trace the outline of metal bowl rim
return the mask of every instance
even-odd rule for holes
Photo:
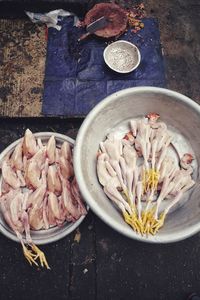
[[[76,139],[76,143],[74,149],[74,169],[77,181],[81,192],[85,200],[94,213],[103,221],[112,228],[122,234],[130,238],[135,239],[139,241],[150,243],[170,243],[180,241],[185,239],[191,236],[200,231],[200,221],[186,230],[180,230],[179,234],[173,233],[170,234],[170,238],[166,237],[160,237],[158,236],[151,239],[147,239],[138,235],[133,231],[131,233],[125,229],[123,225],[119,225],[111,216],[105,215],[101,207],[96,205],[91,195],[87,188],[87,184],[84,182],[84,178],[80,162],[81,156],[81,148],[84,141],[84,137],[87,130],[91,125],[92,121],[98,113],[110,103],[117,101],[121,96],[133,95],[142,92],[148,93],[150,92],[167,95],[167,96],[172,97],[177,101],[181,101],[196,111],[200,116],[200,106],[188,97],[181,94],[175,91],[163,88],[146,86],[141,87],[137,87],[125,89],[108,96],[94,107],[89,113],[83,122],[80,128]],[[126,101],[125,97],[122,101]]]
[[[108,67],[114,71],[118,73],[125,74],[129,73],[135,70],[139,65],[141,61],[141,56],[140,51],[136,45],[130,42],[123,40],[119,40],[117,41],[116,41],[108,45],[104,50],[103,54],[104,60]],[[114,44],[128,44],[132,46],[132,47],[136,49],[138,57],[138,61],[137,62],[130,70],[126,71],[121,71],[117,69],[112,67],[106,57],[106,52],[108,52],[111,45],[113,45]]]
[[[71,233],[73,231],[79,226],[86,216],[81,216],[77,221],[73,223],[69,223],[68,227],[65,228],[67,229],[62,230],[60,234],[56,232],[50,237],[43,237],[39,238],[35,237],[33,240],[35,244],[40,245],[48,244],[59,240],[63,238],[67,235]],[[36,138],[41,138],[43,137],[44,139],[52,136],[53,135],[58,139],[63,141],[67,141],[68,142],[74,146],[75,142],[74,139],[62,134],[53,132],[36,132],[38,133],[33,133]],[[0,231],[3,235],[12,240],[16,242],[20,242],[19,241],[17,237],[13,232],[11,228],[9,232],[2,223],[0,217]],[[23,139],[23,137],[18,139],[5,148],[0,154],[0,162],[5,156],[6,155]],[[55,228],[59,228],[56,225]],[[35,233],[38,231],[32,231]],[[49,230],[53,229],[53,227],[50,229]],[[43,232],[46,230],[42,230]]]

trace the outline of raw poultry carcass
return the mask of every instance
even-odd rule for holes
[[[159,120],[160,116],[156,113],[148,113],[145,118],[130,121],[130,130],[121,139],[115,131],[108,135],[105,141],[100,143],[100,147],[97,158],[97,175],[106,195],[110,198],[121,211],[125,220],[137,233],[144,234],[155,234],[163,226],[165,218],[171,208],[181,200],[183,194],[193,186],[196,182],[192,179],[193,169],[191,165],[194,158],[191,154],[186,153],[179,160],[179,166],[170,153],[170,149],[172,141],[172,137],[165,123]],[[162,201],[168,201],[169,204],[163,209]]]
[[[38,261],[42,267],[50,268],[44,254],[34,243],[31,237],[31,230],[35,230],[48,229],[53,226],[61,226],[65,222],[74,222],[87,212],[81,197],[79,191],[74,175],[72,157],[72,146],[66,141],[59,147],[53,134],[45,145],[39,137],[37,140],[30,130],[27,129],[24,137],[15,148],[12,153],[5,157],[2,163],[2,176],[0,200],[0,207],[6,222],[16,234],[21,243],[25,257],[31,265],[33,264],[38,266]]]

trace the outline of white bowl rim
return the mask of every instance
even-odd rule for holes
[[[68,227],[61,232],[56,234],[56,233],[50,237],[44,238],[46,237],[36,238],[36,236],[33,240],[35,244],[40,245],[48,244],[59,240],[63,238],[67,235],[71,233],[73,231],[79,226],[86,216],[84,215],[79,218],[76,222],[72,223],[70,222]],[[54,132],[36,132],[38,133],[33,133],[36,138],[43,137],[51,137],[52,135],[56,138],[60,139],[64,141],[67,141],[73,145],[75,144],[75,140],[63,134],[58,133]],[[0,233],[1,233],[8,238],[16,242],[19,242],[19,240],[12,230],[10,228],[10,232],[5,228],[1,222],[1,218],[0,220]],[[23,137],[18,139],[6,147],[0,154],[0,162],[4,156],[8,153],[21,141]],[[43,232],[46,230],[42,230]]]
[[[135,70],[139,65],[141,61],[141,55],[139,50],[137,46],[134,44],[128,41],[124,40],[120,40],[116,41],[108,45],[104,50],[103,54],[104,60],[108,67],[114,71],[118,73],[125,74],[129,73]],[[106,58],[106,53],[111,45],[116,44],[120,43],[118,44],[123,43],[125,43],[130,45],[134,48],[136,49],[138,56],[138,60],[136,64],[128,71],[120,71],[117,69],[112,67]]]
[[[100,206],[97,205],[90,194],[84,181],[80,162],[81,154],[81,144],[83,143],[84,135],[87,130],[88,126],[95,116],[99,112],[107,105],[109,101],[113,102],[117,100],[118,97],[127,95],[133,92],[137,93],[140,92],[151,92],[164,94],[168,96],[172,96],[178,99],[177,101],[181,101],[188,105],[200,114],[200,106],[190,98],[179,93],[175,91],[164,88],[155,87],[147,86],[142,86],[140,87],[135,87],[122,90],[108,96],[94,107],[89,113],[83,122],[79,130],[76,140],[74,150],[74,170],[79,187],[82,194],[85,200],[94,213],[103,221],[112,228],[124,235],[130,238],[135,239],[139,241],[150,243],[170,243],[180,241],[185,239],[195,234],[200,231],[200,221],[187,229],[181,230],[178,234],[173,232],[170,234],[170,238],[164,237],[158,237],[158,236],[153,239],[149,239],[142,237],[138,235],[133,231],[130,233],[123,225],[119,225],[113,218],[108,215],[103,216],[103,211]]]

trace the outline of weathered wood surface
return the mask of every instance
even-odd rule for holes
[[[0,235],[0,300],[12,299],[17,300],[53,299],[114,300],[122,299],[147,300],[186,300],[188,295],[196,290],[200,295],[200,234],[181,242],[168,245],[154,245],[137,242],[124,237],[111,229],[90,212],[79,228],[81,238],[79,244],[75,240],[76,231],[58,242],[40,247],[45,251],[52,269],[49,271],[31,268],[23,257],[21,246]],[[0,20],[0,27],[0,47],[0,116],[40,117],[42,86],[45,59],[45,39],[43,27],[38,27],[28,21],[6,21]],[[200,1],[175,0],[153,1],[154,0],[145,1],[148,14],[159,17],[162,44],[165,55],[168,87],[183,93],[200,103],[199,83],[200,79],[200,37],[198,29],[200,24]],[[22,136],[24,131],[28,127],[35,132],[42,131],[56,131],[75,137],[78,129],[81,124],[81,120],[74,120],[47,118],[16,118],[0,118],[0,152],[13,141]],[[130,5],[134,1],[119,1]]]
[[[46,49],[45,30],[44,26],[35,25],[28,21],[20,20],[0,20],[0,116],[19,117],[34,117],[41,116],[41,106]],[[167,81],[167,87],[182,93],[190,97],[200,103],[199,83],[200,81],[200,36],[198,28],[200,28],[200,4],[198,0],[180,0],[172,1],[168,0],[162,1],[146,0],[144,1],[147,12],[147,15],[157,17],[160,23],[161,41],[165,58]],[[126,1],[120,0],[119,3],[129,7],[137,1]],[[88,1],[90,7],[97,1]]]
[[[59,241],[48,245],[41,246],[41,249],[45,252],[51,267],[50,271],[30,267],[23,257],[21,246],[0,235],[0,300],[33,300],[37,299],[48,300],[86,300],[122,300],[126,299],[147,300],[186,300],[188,295],[195,291],[200,293],[200,234],[181,242],[167,245],[160,245],[141,243],[127,238],[114,231],[90,212],[79,228],[80,236],[80,243],[75,241],[76,231]],[[0,119],[0,152],[12,142],[23,135],[25,128],[30,128],[33,132],[44,131],[55,131],[75,137],[78,129],[81,124],[80,120],[72,120],[47,118],[39,119],[27,119]]]

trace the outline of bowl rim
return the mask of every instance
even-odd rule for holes
[[[129,73],[135,70],[139,65],[141,61],[141,56],[140,51],[136,45],[128,41],[124,40],[119,40],[117,41],[116,41],[108,45],[104,50],[103,54],[104,60],[108,67],[114,71],[118,73],[125,74]],[[138,57],[138,60],[136,64],[128,71],[120,71],[117,69],[111,66],[106,57],[106,53],[113,44],[128,44],[132,46],[132,47],[136,49]]]
[[[53,234],[53,228],[58,228],[58,226],[53,227],[47,230],[51,231],[51,237],[45,237],[45,229],[43,230],[39,230],[42,234],[40,237],[32,236],[33,242],[37,245],[42,245],[51,243],[60,240],[73,231],[79,226],[86,216],[85,214],[84,216],[82,216],[75,222],[74,223],[70,222],[66,228],[64,226],[60,228],[63,229],[59,232],[55,231]],[[71,138],[66,135],[54,132],[37,132],[32,134],[37,138],[44,138],[44,139],[52,136],[52,135],[56,138],[63,141],[68,141],[74,148],[75,140]],[[0,211],[0,233],[1,233],[8,238],[16,242],[20,242],[19,240],[11,228],[6,224],[8,226],[8,230],[2,222],[2,214]],[[15,147],[23,138],[23,136],[7,146],[0,154],[0,161]],[[37,233],[37,231],[33,231],[31,232]],[[1,174],[0,177],[2,176]]]
[[[84,142],[84,136],[90,125],[91,127],[91,122],[95,117],[109,102],[113,102],[117,100],[120,96],[124,96],[135,93],[136,94],[142,92],[149,93],[147,92],[159,93],[174,97],[176,101],[181,101],[189,106],[196,111],[200,116],[200,106],[190,98],[182,94],[175,91],[164,88],[145,86],[140,87],[135,87],[122,90],[108,96],[94,107],[89,113],[86,117],[81,126],[78,133],[75,144],[74,151],[74,170],[79,187],[82,194],[85,200],[94,213],[104,222],[112,228],[118,232],[130,238],[135,239],[139,241],[150,243],[170,243],[180,241],[185,239],[195,234],[200,231],[200,222],[193,225],[186,229],[181,230],[177,233],[172,232],[169,239],[167,235],[163,237],[155,236],[150,239],[145,238],[138,235],[133,231],[127,230],[123,225],[119,225],[113,218],[108,215],[103,215],[103,209],[95,203],[90,193],[84,180],[84,176],[82,170],[80,162],[82,149],[82,145]]]

